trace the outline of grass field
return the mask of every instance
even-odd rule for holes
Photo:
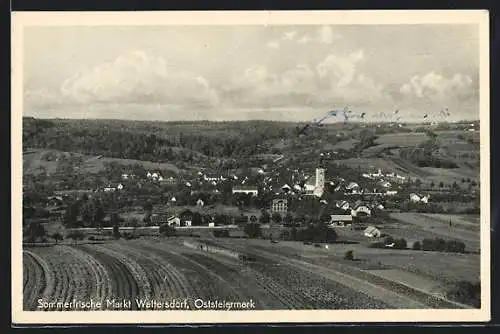
[[[371,274],[370,270],[391,269],[376,264],[384,250],[377,250],[366,259],[374,258],[374,265],[366,270],[358,268],[355,260],[349,265],[338,256],[346,249],[346,245],[333,245],[332,249],[314,248],[304,251],[301,244],[292,242],[272,244],[264,240],[230,239],[211,239],[204,249],[188,246],[182,238],[158,239],[147,238],[127,241],[114,241],[96,244],[63,245],[25,248],[23,252],[23,290],[25,310],[36,310],[36,298],[60,301],[68,301],[74,298],[102,300],[113,298],[121,299],[148,298],[162,299],[173,298],[188,299],[192,304],[194,298],[238,300],[254,299],[257,309],[335,309],[384,308],[462,308],[466,306],[435,296],[433,292],[422,291],[421,286],[415,288],[377,271]],[[241,261],[234,254],[254,255],[254,261]],[[418,276],[407,274],[413,281],[412,285],[418,285]],[[434,261],[433,254],[427,254],[427,266]],[[422,284],[429,284],[429,278],[424,278]],[[130,309],[139,309],[133,301]],[[314,255],[308,259],[307,254]]]
[[[105,157],[89,156],[76,153],[63,152],[54,150],[31,150],[23,153],[23,174],[35,174],[47,172],[52,174],[56,172],[59,162],[57,160],[48,161],[43,158],[48,153],[52,153],[56,160],[65,156],[81,157],[83,159],[83,163],[79,165],[80,171],[88,173],[95,173],[104,170],[104,164],[107,162],[116,162],[124,165],[139,164],[148,170],[169,170],[175,173],[179,173],[180,171],[175,165],[168,163],[160,163],[127,159],[122,159]]]
[[[463,225],[452,224],[452,226],[443,222],[442,217],[439,219],[435,219],[430,215],[415,213],[390,213],[391,217],[398,220],[403,223],[408,224],[408,227],[411,227],[411,233],[428,233],[437,235],[444,239],[453,239],[463,241],[466,245],[466,250],[473,251],[478,251],[480,248],[480,236],[479,231],[473,231],[463,228]]]

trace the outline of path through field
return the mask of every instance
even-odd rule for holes
[[[479,251],[480,247],[480,235],[479,231],[473,231],[465,229],[459,225],[452,225],[451,227],[447,224],[443,223],[442,219],[434,219],[432,216],[418,213],[390,213],[391,217],[396,219],[403,223],[414,226],[421,230],[433,233],[445,239],[454,239],[463,241],[466,245],[466,250],[473,251]]]
[[[107,304],[107,300],[132,300],[131,306],[122,306],[126,309],[135,310],[139,309],[134,300],[160,300],[187,299],[192,309],[195,299],[211,300],[242,301],[253,300],[257,309],[364,309],[401,308],[461,308],[461,305],[434,298],[430,295],[376,275],[337,263],[323,263],[319,261],[307,261],[264,247],[253,247],[249,253],[249,246],[236,240],[226,239],[227,243],[213,239],[209,243],[254,256],[256,261],[243,261],[238,258],[187,247],[178,238],[158,240],[148,239],[109,242],[100,244],[58,245],[47,247],[33,247],[25,249],[23,255],[24,310],[36,310],[39,297],[45,301],[98,300],[103,302],[102,309],[114,309]]]

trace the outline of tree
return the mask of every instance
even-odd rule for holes
[[[119,239],[120,237],[119,227],[120,223],[120,217],[117,212],[113,212],[111,215],[111,217],[110,221],[113,228],[113,236],[115,239]]]
[[[443,188],[444,187],[444,183],[442,182],[443,181],[439,182],[439,188]]]
[[[272,223],[278,224],[282,222],[282,216],[277,212],[276,212],[272,214],[271,219],[274,222]]]
[[[148,226],[151,224],[151,214],[152,216],[151,212],[147,212],[144,217],[143,220],[143,221],[147,227]]]
[[[59,241],[63,240],[63,235],[61,233],[57,232],[56,232],[52,234],[52,237],[55,241],[57,245]]]
[[[284,219],[285,224],[290,225],[293,223],[294,219],[292,214],[291,213],[287,213]]]
[[[163,236],[164,236],[168,237],[173,236],[176,234],[176,230],[175,227],[171,226],[168,224],[162,224],[159,228],[159,233]]]
[[[417,241],[413,243],[412,248],[414,250],[421,250],[421,245],[419,241]]]
[[[65,227],[70,228],[77,227],[78,224],[77,221],[78,216],[79,212],[79,206],[78,202],[75,202],[68,205],[63,218],[63,222],[65,226]]]
[[[415,182],[415,186],[418,188],[420,188],[422,184],[422,181],[420,179],[416,179]]]
[[[27,234],[29,238],[35,241],[40,238],[41,238],[45,237],[46,233],[46,231],[43,225],[39,222],[31,222],[28,228]]]
[[[257,238],[261,236],[262,234],[262,232],[260,224],[256,223],[248,223],[250,224],[246,224],[244,228],[244,233],[250,238]]]
[[[264,224],[268,224],[270,221],[270,216],[268,212],[264,210],[261,215],[260,218],[260,223]]]
[[[352,250],[349,250],[348,252],[347,250],[344,256],[344,259],[352,261],[354,260],[354,255]]]
[[[436,187],[435,186],[435,185],[434,181],[431,181],[430,186],[432,188]]]

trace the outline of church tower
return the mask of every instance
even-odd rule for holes
[[[323,168],[318,168],[316,169],[315,182],[315,188],[313,194],[318,197],[320,197],[323,195],[325,182],[325,169]]]

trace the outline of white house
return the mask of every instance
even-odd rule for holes
[[[170,200],[170,202],[176,202],[176,198],[174,197],[173,196]]]
[[[415,193],[411,193],[409,196],[409,200],[414,203],[424,202],[424,201],[427,202],[428,200],[428,198],[427,198],[424,200],[423,200],[424,196],[419,195]]]
[[[183,226],[190,227],[192,226],[192,221],[190,220],[186,220],[183,222]]]
[[[351,214],[353,217],[364,216],[362,215],[371,216],[371,211],[369,207],[365,205],[358,205],[351,210]]]
[[[197,200],[196,204],[198,207],[202,207],[204,206],[204,202],[201,198]]]
[[[343,210],[347,210],[351,207],[350,206],[349,202],[345,201],[341,201],[336,204],[337,207],[343,209]]]
[[[127,174],[122,174],[121,178],[122,176],[122,180],[123,178],[125,180],[129,178],[129,175]]]
[[[393,196],[397,194],[399,192],[395,190],[388,190],[387,192],[386,190],[386,195],[389,196]]]
[[[191,187],[191,183],[190,182],[186,182],[185,184],[187,187]]]
[[[331,215],[330,218],[329,224],[331,227],[336,226],[343,226],[347,225],[352,224],[353,219],[352,215]]]
[[[149,172],[147,172],[146,176],[147,178],[151,178],[152,176],[153,175]]]
[[[121,184],[118,184],[117,187],[118,190],[121,190],[125,187]]]
[[[252,196],[257,196],[258,194],[258,189],[255,187],[249,186],[245,187],[243,186],[233,187],[232,192],[234,194],[241,193],[248,194],[252,194]]]
[[[168,218],[167,217],[167,222],[169,226],[172,226],[177,227],[181,226],[181,221],[179,217],[172,216]]]
[[[381,236],[381,232],[377,228],[373,226],[368,226],[364,231],[364,236],[371,238],[377,238]]]

